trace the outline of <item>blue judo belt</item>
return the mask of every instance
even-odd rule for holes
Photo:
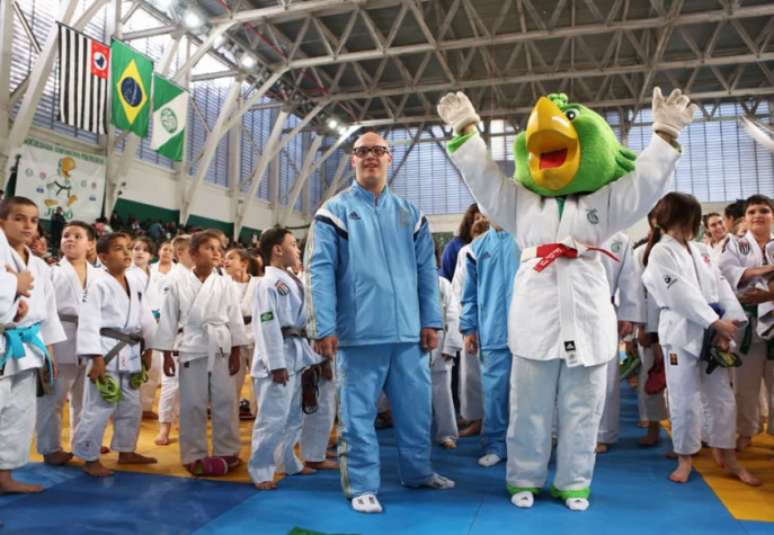
[[[6,343],[6,350],[4,354],[0,355],[0,376],[4,370],[5,366],[9,359],[19,360],[27,354],[24,345],[27,344],[38,349],[42,353],[45,358],[49,373],[49,384],[53,385],[54,379],[53,366],[50,355],[46,346],[40,338],[40,322],[26,327],[16,327],[8,328],[0,327],[0,331],[4,336]]]

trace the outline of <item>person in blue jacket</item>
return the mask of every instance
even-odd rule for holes
[[[482,237],[473,242],[467,257],[467,275],[462,300],[462,315],[460,319],[460,331],[465,335],[464,342],[468,354],[474,354],[480,349],[484,414],[481,436],[482,454],[478,461],[481,466],[493,466],[506,458],[506,434],[509,418],[509,393],[512,356],[508,346],[507,318],[512,295],[514,278],[519,265],[520,251],[511,234],[494,225]]]
[[[351,186],[326,202],[316,213],[307,240],[307,334],[314,342],[315,350],[324,357],[335,358],[339,409],[338,450],[342,487],[354,510],[367,513],[381,512],[382,508],[376,496],[380,486],[379,446],[374,425],[378,397],[383,389],[391,401],[398,450],[400,481],[409,487],[453,488],[454,482],[433,472],[430,459],[432,410],[429,352],[438,345],[438,330],[442,329],[440,299],[433,243],[427,219],[413,204],[395,195],[386,185],[387,172],[392,161],[389,145],[381,136],[372,132],[361,136],[354,144],[352,162],[356,178]]]

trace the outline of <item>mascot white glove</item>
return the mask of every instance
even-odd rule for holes
[[[653,93],[652,105],[653,123],[652,127],[654,131],[660,131],[669,134],[675,138],[677,138],[682,130],[691,123],[698,108],[695,104],[691,104],[689,97],[683,94],[680,89],[674,89],[668,97],[663,97],[660,87],[655,87]]]
[[[461,91],[456,93],[449,93],[442,98],[437,107],[437,111],[442,120],[454,130],[455,134],[461,134],[464,128],[471,124],[477,124],[480,119],[468,97]]]

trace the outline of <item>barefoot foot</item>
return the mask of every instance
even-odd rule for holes
[[[273,481],[263,481],[265,482],[256,483],[255,486],[258,490],[276,490],[277,488],[277,484]]]
[[[113,471],[105,467],[104,467],[99,460],[85,463],[84,470],[86,473],[93,477],[108,477],[113,475]]]
[[[608,452],[609,448],[607,444],[603,443],[598,443],[595,450],[597,454],[604,454]]]
[[[120,452],[118,459],[118,464],[157,464],[157,459],[150,457],[141,455],[135,452]]]
[[[339,466],[335,461],[329,459],[325,459],[327,460],[317,462],[309,461],[305,462],[305,466],[314,470],[338,470]]]
[[[39,493],[44,490],[42,485],[30,484],[21,482],[11,479],[9,474],[8,478],[3,480],[0,484],[0,494],[18,494]]]
[[[73,453],[60,451],[45,455],[44,456],[44,462],[49,465],[55,466],[59,466],[67,464],[73,457]]]

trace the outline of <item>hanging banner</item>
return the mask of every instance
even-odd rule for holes
[[[50,219],[57,208],[61,207],[67,220],[76,219],[91,223],[101,215],[105,184],[106,164],[104,157],[67,148],[33,138],[27,138],[20,151],[21,157],[18,170],[15,194],[30,198],[38,205],[41,219]]]

